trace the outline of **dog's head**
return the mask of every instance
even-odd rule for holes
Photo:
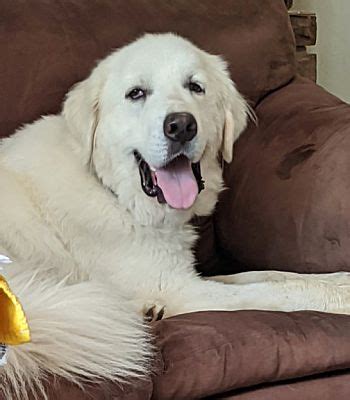
[[[63,114],[84,162],[118,198],[121,205],[132,211],[136,218],[147,223],[163,220],[169,215],[178,219],[189,218],[194,214],[200,215],[209,214],[214,207],[218,193],[222,187],[221,169],[218,160],[219,152],[227,163],[232,160],[233,144],[246,125],[247,113],[247,104],[238,92],[229,77],[225,63],[220,57],[208,54],[184,39],[172,34],[147,35],[110,55],[95,68],[89,78],[75,86],[68,95],[64,105]]]

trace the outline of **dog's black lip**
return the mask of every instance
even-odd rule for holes
[[[153,183],[151,169],[150,165],[146,162],[138,151],[134,149],[133,153],[139,168],[140,177],[141,181],[141,186],[145,194],[151,197],[157,197],[158,202],[162,204],[166,202],[161,188]],[[198,188],[198,194],[204,189],[204,181],[201,175],[200,161],[190,164],[194,175],[197,182]],[[168,159],[164,167],[181,155],[185,155],[180,153],[175,155]]]
[[[138,165],[141,181],[141,186],[143,190],[148,196],[153,197],[157,196],[159,187],[155,185],[154,184],[152,179],[151,170],[149,165],[143,158],[139,152],[135,150],[134,155]]]
[[[198,188],[198,193],[200,193],[205,187],[205,182],[202,177],[201,172],[200,160],[199,162],[193,163],[191,164],[192,170],[194,175],[197,182]]]

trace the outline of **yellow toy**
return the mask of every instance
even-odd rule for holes
[[[30,341],[30,330],[22,307],[19,301],[11,290],[4,277],[0,275],[0,366],[6,362],[6,351],[7,345],[17,345]],[[0,254],[0,264],[8,264],[12,262],[6,257]]]

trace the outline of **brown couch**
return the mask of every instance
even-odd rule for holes
[[[224,55],[230,64],[232,77],[255,109],[259,120],[258,125],[251,124],[236,144],[234,162],[225,166],[225,180],[230,189],[223,192],[214,217],[194,221],[202,235],[196,249],[199,270],[206,274],[231,273],[253,269],[276,269],[303,272],[325,272],[350,269],[349,181],[350,161],[350,107],[311,82],[296,76],[294,39],[283,0],[106,0],[0,0],[0,137],[11,134],[20,124],[32,121],[43,114],[58,112],[64,95],[73,83],[85,77],[97,60],[144,32],[174,31],[189,38],[208,51]],[[153,375],[140,382],[132,382],[123,388],[111,382],[92,383],[83,389],[52,378],[48,385],[51,400],[114,399],[141,400],[198,399],[277,400],[344,400],[350,398],[350,317],[312,312],[279,313],[275,312],[243,311],[239,312],[206,312],[183,315],[161,321],[154,325],[155,340],[159,351],[155,358]]]

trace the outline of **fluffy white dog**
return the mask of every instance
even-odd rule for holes
[[[307,309],[341,313],[349,311],[350,289],[348,275],[344,273],[315,276],[273,272],[249,273],[215,279],[229,284],[200,278],[194,270],[192,248],[196,235],[188,221],[195,215],[207,215],[212,212],[223,184],[218,154],[227,162],[231,162],[233,144],[246,125],[248,106],[230,79],[225,64],[219,57],[207,54],[186,40],[171,34],[146,36],[114,53],[98,64],[89,77],[69,91],[61,115],[44,117],[2,141],[0,149],[0,252],[16,262],[6,267],[5,275],[26,310],[32,334],[32,343],[10,349],[7,366],[1,370],[0,388],[8,400],[15,397],[24,400],[31,391],[45,397],[41,378],[54,374],[72,380],[101,378],[126,379],[146,374],[152,359],[152,350],[144,317],[152,320],[197,310],[215,310],[260,309],[289,311]]]

